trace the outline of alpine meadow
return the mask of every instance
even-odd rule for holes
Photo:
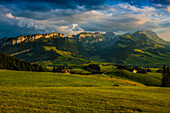
[[[170,0],[77,0],[1,0],[0,3],[0,113],[91,113],[170,113],[170,22]]]

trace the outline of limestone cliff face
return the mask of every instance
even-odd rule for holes
[[[85,42],[91,42],[92,43],[102,41],[104,40],[104,38],[102,34],[97,32],[95,33],[94,33],[85,32],[81,33],[78,35],[77,36],[78,41],[82,41],[85,40]]]
[[[21,36],[14,38],[6,38],[2,43],[1,41],[1,46],[12,45],[18,44],[24,41],[33,41],[43,37],[46,38],[55,37],[53,38],[57,37],[61,37],[64,38],[64,35],[61,33],[51,33],[47,34],[41,34],[27,35]]]
[[[70,35],[66,37],[69,38],[69,39],[74,37],[72,36],[74,35]]]
[[[92,37],[94,35],[90,33],[91,34],[79,34],[79,40],[83,39],[87,37]]]

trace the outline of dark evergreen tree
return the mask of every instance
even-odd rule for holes
[[[57,67],[53,66],[53,72],[56,72],[56,68]]]
[[[170,87],[170,68],[168,66],[167,68],[165,64],[163,67],[162,76],[162,82],[161,86],[164,87]]]
[[[152,72],[151,69],[150,70],[148,66],[147,71],[148,72]]]

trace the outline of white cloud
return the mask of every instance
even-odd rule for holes
[[[111,7],[107,10],[112,11],[118,11],[113,7]]]
[[[80,14],[73,15],[71,22],[75,23],[84,24],[88,23],[88,21],[98,21],[103,18],[105,18],[106,14],[105,16],[103,13],[93,10],[92,11],[88,11]],[[69,19],[68,21],[70,21]]]
[[[117,6],[121,9],[127,10],[131,10],[133,14],[133,12],[145,13],[148,12],[153,12],[157,10],[153,7],[145,6],[144,6],[141,8],[134,6],[131,5],[127,3],[124,4],[122,3],[114,6],[117,7]]]
[[[65,34],[65,36],[78,34],[79,33],[83,32],[84,30],[77,25],[79,24],[73,24],[69,26],[55,26],[56,31],[58,31]]]
[[[10,13],[9,13],[5,15],[7,16],[5,17],[12,18],[10,19],[16,18]]]
[[[167,6],[166,10],[169,14],[170,12],[170,6]]]

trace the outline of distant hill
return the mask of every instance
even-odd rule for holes
[[[169,47],[168,47],[153,40],[154,39],[145,34],[138,31],[136,32],[130,36],[128,35],[124,35],[119,38],[119,39],[109,52],[107,53],[106,58],[108,58],[108,61],[119,63],[131,64],[135,65],[146,66],[160,66],[161,64],[165,64],[169,65],[170,63],[170,52]],[[152,31],[147,31],[150,32]]]
[[[133,34],[134,37],[138,38],[139,35],[138,34],[141,34],[141,35],[143,34],[146,35],[150,39],[160,44],[165,45],[170,47],[170,42],[169,41],[166,41],[160,38],[156,33],[151,30],[142,30],[142,31],[138,31],[136,32],[137,35],[135,35],[135,33]],[[135,36],[134,36],[135,35]]]
[[[83,32],[79,34],[75,35],[71,35],[66,37],[61,33],[40,34],[28,35],[18,37],[14,38],[5,38],[0,40],[0,51],[4,52],[12,56],[32,62],[38,62],[45,65],[62,64],[66,65],[73,64],[78,64],[98,62],[107,62],[122,63],[135,65],[152,66],[162,66],[162,64],[170,64],[170,55],[169,42],[165,41],[157,36],[157,34],[150,30],[144,30],[142,31],[138,31],[134,33],[122,35],[116,35],[112,32],[106,32],[104,35],[98,32],[94,33],[90,32]],[[10,43],[14,41],[16,43]]]

